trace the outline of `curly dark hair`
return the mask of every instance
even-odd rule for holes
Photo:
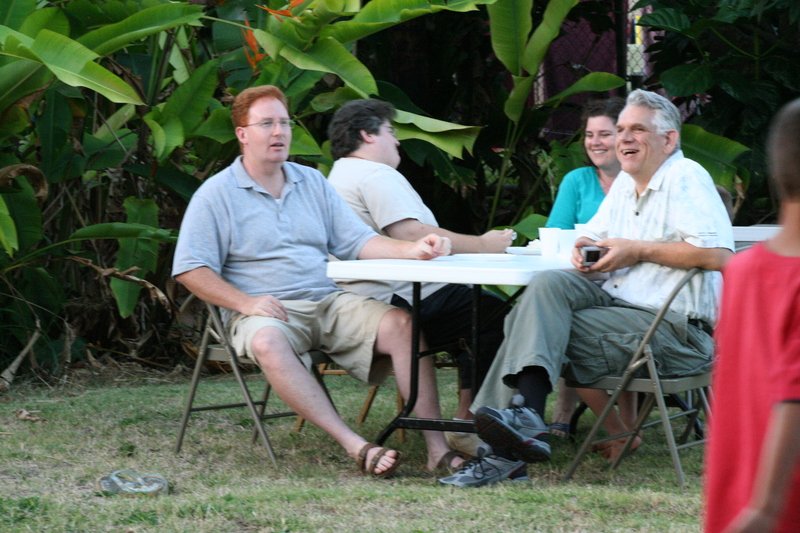
[[[343,105],[334,115],[328,127],[328,135],[330,142],[331,153],[334,160],[347,156],[357,150],[362,145],[361,130],[373,134],[378,134],[381,125],[385,121],[391,122],[397,114],[393,105],[384,101],[373,99],[360,99],[350,101]]]

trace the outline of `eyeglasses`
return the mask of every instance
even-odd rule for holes
[[[270,120],[266,120],[261,122],[245,125],[241,127],[259,126],[266,130],[272,130],[277,123],[283,129],[293,129],[296,123],[295,121],[286,119],[276,120],[278,121]]]

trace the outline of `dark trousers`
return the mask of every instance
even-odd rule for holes
[[[420,310],[421,329],[430,349],[457,343],[462,339],[469,345],[472,338],[472,290],[469,286],[457,284],[449,284],[421,301]],[[500,345],[504,337],[503,330],[504,319],[509,309],[503,300],[497,296],[484,290],[481,296],[480,308],[479,339],[480,352],[477,358],[477,388],[481,385]],[[458,349],[455,353],[462,389],[471,388],[473,384],[470,357],[466,350]],[[391,300],[392,305],[410,310],[410,303],[395,294]]]

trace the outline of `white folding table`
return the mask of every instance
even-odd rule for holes
[[[394,420],[384,429],[376,440],[377,444],[383,444],[393,431],[400,428],[447,431],[474,432],[474,425],[470,422],[414,418],[409,416],[415,405],[418,391],[419,353],[419,308],[421,282],[439,282],[473,285],[472,354],[477,353],[477,339],[481,285],[499,285],[526,286],[535,274],[544,270],[573,268],[568,255],[549,256],[504,254],[457,254],[427,261],[388,259],[341,261],[328,262],[327,276],[334,279],[347,279],[385,281],[400,281],[413,283],[412,313],[412,349],[410,384],[410,394],[404,407]],[[475,360],[473,356],[473,376],[475,372]]]

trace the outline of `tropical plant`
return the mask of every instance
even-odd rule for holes
[[[774,212],[765,178],[764,140],[769,121],[781,105],[800,95],[800,59],[796,53],[800,43],[800,4],[793,0],[642,0],[634,8],[650,6],[653,13],[642,16],[638,24],[656,31],[654,44],[648,48],[654,67],[654,74],[647,82],[650,87],[661,87],[680,104],[684,104],[689,115],[687,121],[719,136],[724,136],[752,149],[748,157],[735,163],[736,173],[719,181],[742,198],[742,189],[749,187],[747,208],[739,211],[739,223],[757,222]],[[712,146],[706,145],[702,149],[710,155]]]
[[[156,101],[164,84],[163,75],[140,76],[143,56],[153,68],[174,49],[174,42],[165,36],[189,32],[203,14],[200,6],[153,1],[128,4],[84,1],[50,5],[32,0],[13,0],[0,5],[0,174],[3,186],[0,201],[0,231],[3,251],[0,255],[0,275],[5,289],[0,297],[3,353],[8,356],[25,344],[32,331],[41,336],[37,350],[52,367],[75,356],[82,356],[83,339],[75,339],[104,323],[106,335],[95,335],[95,343],[121,336],[137,337],[140,326],[125,320],[132,312],[143,284],[153,291],[154,286],[142,278],[157,268],[158,243],[174,240],[171,232],[159,228],[154,179],[132,179],[124,165],[147,160],[152,139],[149,127],[136,112]],[[105,301],[110,290],[119,304],[118,326],[128,323],[126,334],[109,326],[107,319],[83,312],[71,317],[76,302]],[[69,259],[79,259],[86,266],[88,258],[104,277],[115,277],[109,285],[88,283],[89,271]],[[89,249],[71,248],[74,242],[91,239]],[[139,269],[138,277],[131,274],[134,267]],[[105,243],[93,239],[116,239]]]
[[[498,2],[488,7],[493,50],[511,74],[513,87],[505,101],[503,108],[509,122],[501,155],[501,159],[492,206],[488,220],[488,226],[493,227],[503,187],[513,162],[518,166],[528,166],[528,172],[538,176],[540,182],[547,182],[544,172],[537,173],[533,170],[536,161],[529,158],[540,156],[543,151],[526,149],[526,153],[519,153],[518,147],[524,135],[537,134],[549,115],[547,111],[559,105],[569,96],[588,91],[607,91],[624,85],[624,79],[610,73],[594,72],[579,78],[571,86],[560,93],[541,102],[530,102],[532,89],[540,74],[540,66],[552,41],[559,36],[562,24],[571,10],[578,4],[578,0],[553,0],[547,3],[536,26],[534,22],[534,0],[523,0],[514,2]],[[530,238],[538,236],[538,229],[546,219],[541,213],[533,212],[529,209],[538,186],[531,186],[524,200],[516,206],[517,211],[511,222],[519,232]]]
[[[278,10],[261,10],[254,0],[235,0],[205,9],[199,5],[153,0],[137,2],[11,0],[0,5],[0,194],[0,275],[7,290],[0,292],[4,360],[19,352],[36,330],[38,352],[50,353],[51,368],[82,355],[85,345],[106,351],[121,342],[127,355],[138,358],[146,343],[158,350],[172,323],[160,303],[139,304],[140,288],[169,287],[170,248],[185,203],[203,179],[231,160],[237,149],[227,110],[231,95],[251,85],[271,83],[284,87],[292,102],[292,114],[301,122],[292,146],[293,155],[326,164],[325,151],[320,148],[325,114],[348,99],[375,95],[403,99],[404,95],[377,80],[351,52],[356,40],[413,18],[440,11],[460,12],[475,9],[475,1],[380,0],[361,8],[357,2],[309,0]],[[471,149],[480,128],[449,123],[401,107],[397,122],[400,138],[426,141],[446,164]],[[88,265],[99,268],[103,281],[97,284]]]

